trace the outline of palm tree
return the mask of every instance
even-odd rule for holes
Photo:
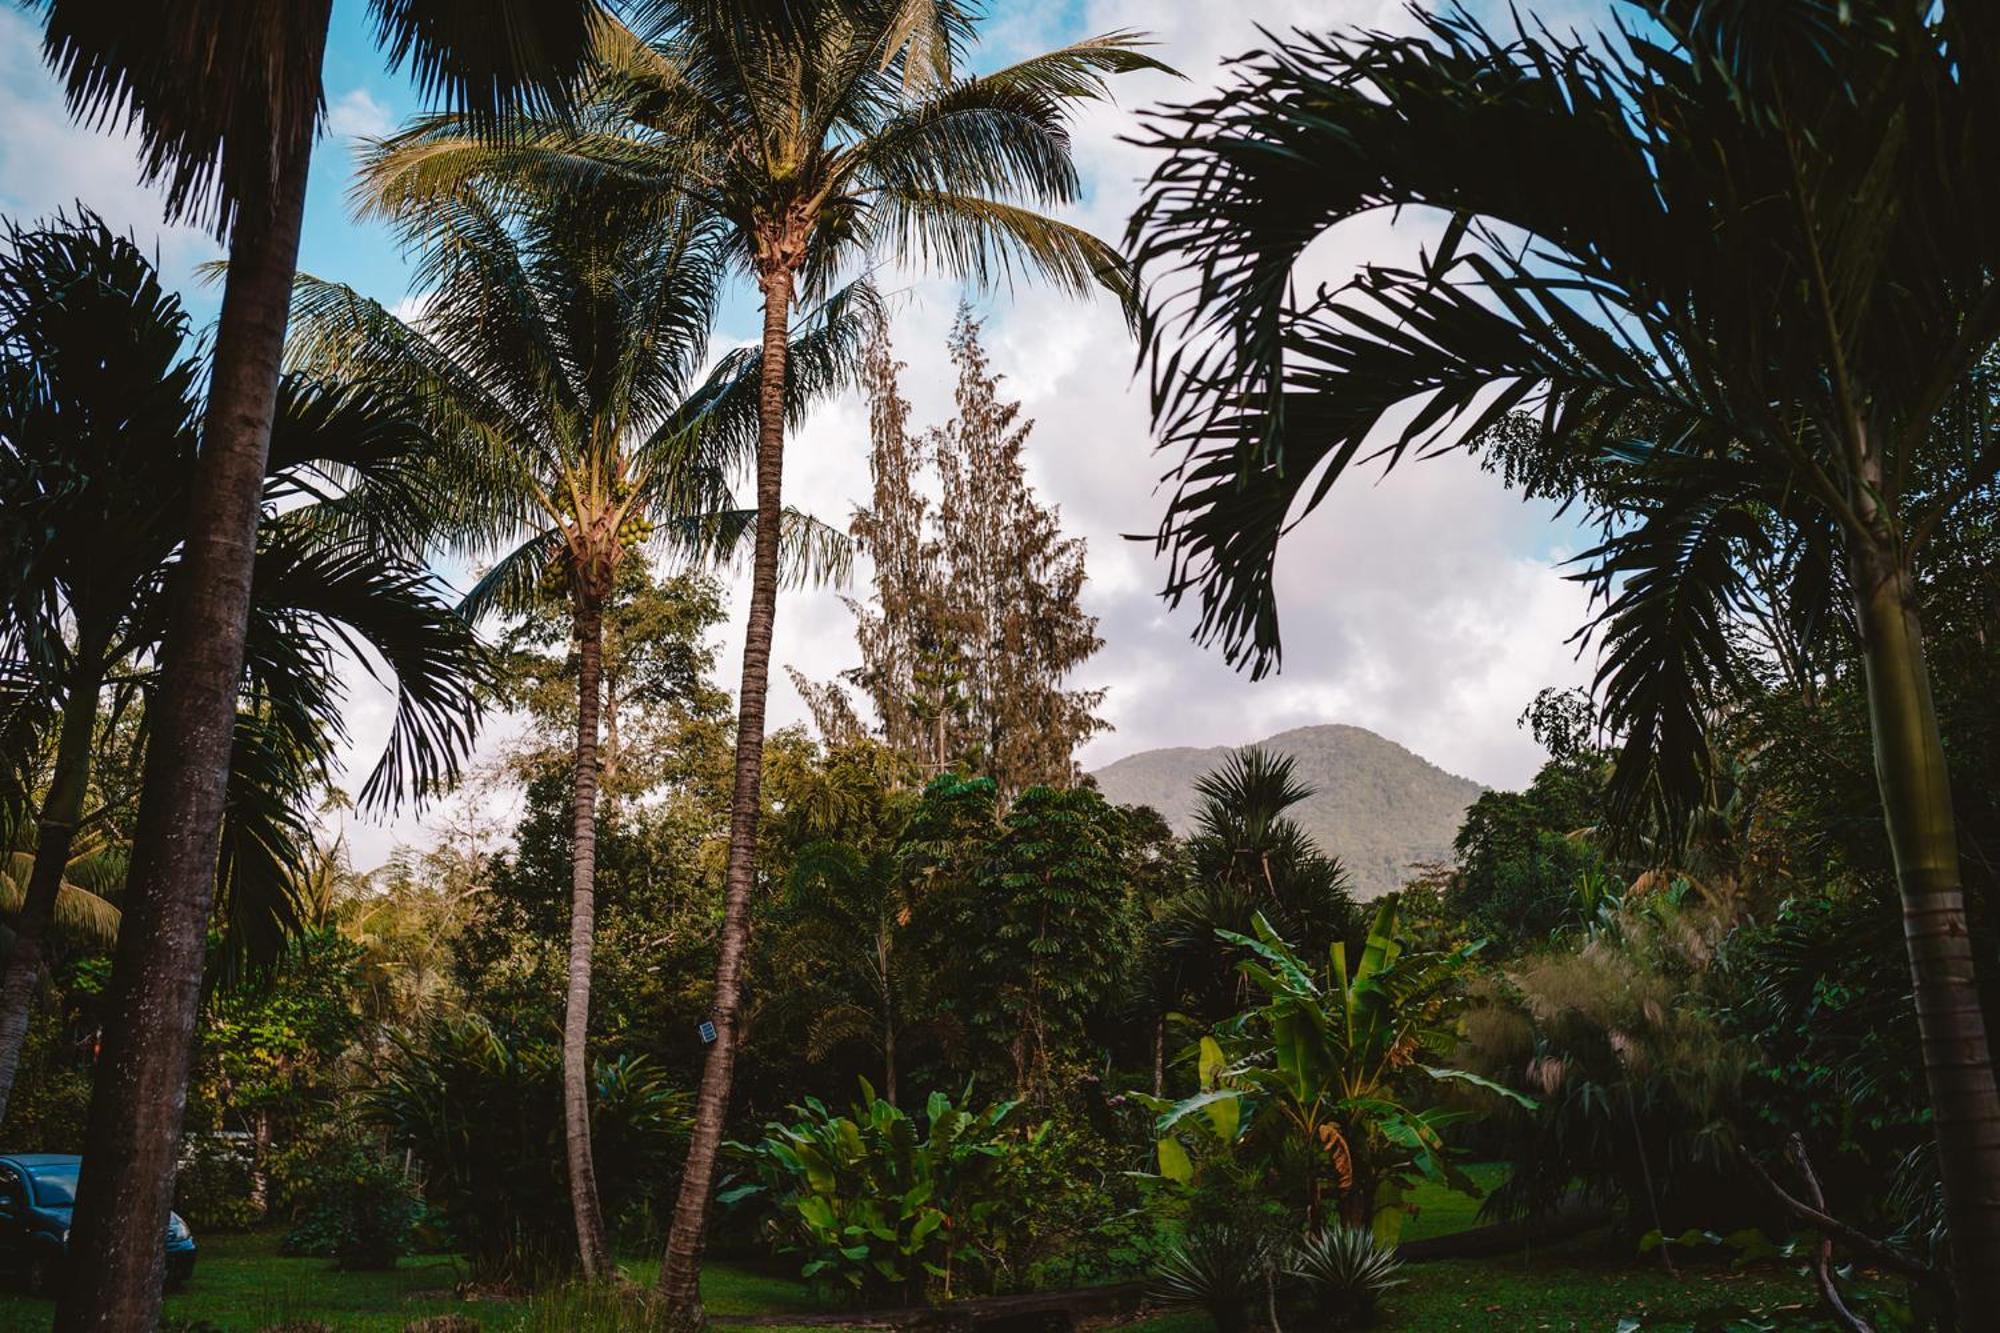
[[[718,950],[714,1027],[659,1290],[678,1318],[699,1319],[699,1260],[737,1051],[740,984],[748,944],[760,801],[765,711],[778,579],[778,525],[783,499],[785,345],[795,300],[827,291],[850,265],[869,258],[929,264],[983,283],[1034,273],[1080,295],[1100,284],[1124,294],[1125,270],[1114,250],[1081,230],[1035,211],[1079,196],[1066,123],[1075,104],[1107,95],[1107,74],[1160,66],[1125,32],[1085,41],[976,78],[958,75],[975,29],[971,12],[952,0],[802,0],[788,4],[740,4],[733,0],[656,0],[662,31],[651,45],[607,24],[598,50],[603,117],[584,115],[580,129],[552,124],[516,128],[498,148],[458,117],[436,117],[384,144],[364,167],[366,197],[379,209],[448,191],[470,176],[499,175],[551,193],[589,181],[694,200],[728,224],[731,260],[754,277],[763,305],[761,413],[756,458],[758,527],[742,673],[723,930]]]
[[[589,1124],[592,1073],[587,1047],[595,911],[594,884],[605,618],[623,561],[648,542],[724,559],[757,524],[757,515],[732,508],[725,481],[755,440],[757,355],[743,350],[725,357],[702,383],[724,258],[722,225],[695,208],[618,212],[586,197],[523,202],[474,184],[447,198],[407,205],[395,216],[402,240],[418,260],[414,288],[428,294],[423,316],[408,323],[344,287],[300,276],[293,360],[421,403],[432,433],[433,490],[454,497],[435,536],[465,555],[496,558],[460,607],[473,620],[492,610],[525,612],[541,589],[563,588],[578,656],[577,715],[572,764],[573,830],[570,952],[563,1036],[565,1124],[569,1176],[582,1268],[590,1278],[615,1273],[596,1187]],[[802,328],[789,364],[794,406],[843,382],[874,312],[866,286],[843,292]],[[799,514],[786,514],[782,526],[793,576],[839,575],[846,565],[846,539]]]
[[[87,927],[111,943],[121,914],[105,897],[125,878],[100,808],[87,809],[106,689],[117,713],[136,708],[141,746],[156,736],[157,651],[193,503],[200,372],[189,318],[138,247],[86,213],[31,229],[9,228],[0,270],[0,505],[18,518],[0,574],[0,653],[54,705],[58,724],[34,825],[14,837],[27,874],[7,877],[15,937],[0,970],[0,1115],[4,1117],[51,927]],[[293,377],[281,386],[264,504],[289,508],[260,538],[233,748],[235,752],[218,862],[229,970],[274,959],[297,923],[297,893],[316,795],[344,733],[337,659],[340,648],[366,642],[392,673],[400,699],[386,754],[363,788],[364,803],[380,804],[448,782],[471,739],[486,660],[470,630],[438,597],[427,574],[382,549],[395,535],[357,497],[372,478],[378,496],[414,497],[395,473],[417,435],[391,403]],[[8,765],[38,762],[10,746]]]
[[[1640,18],[1597,45],[1562,41],[1526,24],[1504,41],[1455,10],[1414,36],[1298,37],[1247,63],[1240,84],[1207,102],[1160,112],[1150,138],[1163,155],[1128,239],[1151,289],[1146,334],[1163,445],[1188,451],[1159,539],[1173,561],[1170,596],[1200,592],[1200,630],[1261,673],[1277,659],[1272,566],[1281,530],[1313,505],[1374,440],[1391,465],[1414,449],[1471,448],[1519,408],[1555,474],[1596,472],[1606,537],[1588,559],[1602,599],[1600,686],[1620,735],[1613,795],[1680,822],[1703,783],[1703,718],[1730,674],[1725,643],[1759,566],[1784,556],[1783,614],[1808,637],[1844,595],[1862,648],[1887,840],[1894,854],[1963,1311],[2000,1307],[2000,1104],[1966,925],[1949,777],[1929,686],[1915,566],[1928,536],[2000,467],[2000,451],[1962,427],[1979,398],[1978,370],[2000,332],[2000,231],[1987,184],[2000,140],[2000,10],[1970,1],[1646,0]],[[1301,305],[1291,298],[1292,267],[1314,237],[1360,213],[1410,207],[1439,210],[1449,222],[1416,268],[1369,268],[1356,284]]]
[[[151,1327],[159,1310],[159,1236],[166,1222],[229,764],[259,514],[312,147],[323,104],[322,70],[332,0],[245,7],[217,0],[131,5],[102,0],[40,0],[47,17],[44,50],[77,114],[137,126],[146,177],[166,180],[169,215],[211,222],[228,240],[231,262],[216,336],[181,595],[164,641],[159,705],[133,850],[132,908],[121,935],[102,1068],[96,1089],[71,1251],[94,1280],[76,1286],[58,1314],[63,1330]],[[525,101],[548,105],[581,64],[598,17],[597,0],[379,0],[372,8],[392,65],[408,61],[425,93],[442,94],[484,119]]]
[[[1248,936],[1259,913],[1307,954],[1318,955],[1356,931],[1347,873],[1337,858],[1327,855],[1287,812],[1314,791],[1296,777],[1294,758],[1253,746],[1236,752],[1195,783],[1194,828],[1185,842],[1191,881],[1160,905],[1145,935],[1148,984],[1162,1038],[1167,1009],[1181,1009],[1209,1026],[1223,1021],[1241,1009],[1251,994],[1240,971],[1241,952],[1217,945],[1217,930]]]
[[[124,877],[124,849],[107,831],[90,830],[71,835],[67,858],[58,873],[58,889],[44,924],[39,911],[31,916],[26,910],[38,851],[38,825],[22,819],[16,823],[0,868],[0,912],[16,925],[8,947],[14,949],[24,926],[106,951],[115,944],[120,915],[114,899]],[[0,1075],[10,1092],[12,1076],[0,1051]],[[5,1099],[0,1097],[0,1118],[5,1115]]]

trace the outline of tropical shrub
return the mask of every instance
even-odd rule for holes
[[[1829,887],[1786,900],[1768,919],[1733,932],[1721,953],[1719,1019],[1727,1032],[1757,1057],[1747,1065],[1740,1116],[1743,1138],[1760,1147],[1782,1145],[1792,1133],[1802,1137],[1837,1216],[1881,1234],[1915,1224],[1918,1232],[1929,1231],[1929,1204],[1938,1176],[1922,1073],[1907,1057],[1919,1036],[1910,987],[1892,951],[1900,932],[1897,904],[1883,884]]]
[[[1381,1244],[1371,1230],[1335,1225],[1302,1237],[1286,1260],[1286,1271],[1304,1285],[1309,1303],[1323,1325],[1337,1329],[1360,1327],[1374,1319],[1382,1294],[1406,1281],[1398,1275],[1402,1264],[1391,1247]]]
[[[572,1267],[577,1256],[564,1165],[559,1048],[551,1038],[530,1039],[500,1030],[477,1016],[439,1018],[395,1039],[383,1083],[366,1094],[365,1115],[387,1132],[391,1146],[410,1150],[421,1169],[424,1194],[437,1208],[482,1281],[508,1283],[534,1282]],[[591,1093],[598,1173],[607,1216],[616,1217],[633,1204],[663,1193],[686,1131],[686,1100],[643,1058],[599,1061]]]
[[[185,1140],[180,1164],[175,1176],[175,1209],[199,1232],[248,1230],[262,1220],[265,1211],[257,1199],[254,1146],[241,1134],[192,1134]]]
[[[1419,1177],[1475,1194],[1478,1188],[1452,1162],[1440,1130],[1466,1113],[1437,1104],[1419,1105],[1415,1094],[1422,1083],[1471,1083],[1527,1107],[1533,1099],[1472,1072],[1436,1064],[1457,1042],[1450,1016],[1474,949],[1470,946],[1443,953],[1405,953],[1395,934],[1395,906],[1381,905],[1358,965],[1350,972],[1344,942],[1333,943],[1326,974],[1317,977],[1259,913],[1253,919],[1255,938],[1219,930],[1217,935],[1251,954],[1240,970],[1265,999],[1231,1024],[1227,1045],[1210,1037],[1201,1043],[1201,1091],[1176,1105],[1155,1101],[1161,1175],[1185,1183],[1195,1178],[1188,1138],[1226,1145],[1233,1159],[1261,1153],[1301,1167],[1306,1223],[1321,1226],[1330,1204],[1347,1225],[1368,1226],[1380,1219],[1390,1241],[1403,1213],[1395,1205]]]
[[[1151,1119],[1125,1098],[1105,1098],[1088,1071],[1065,1066],[1057,1079],[1068,1095],[1054,1100],[1042,1149],[1021,1162],[1019,1193],[1007,1249],[999,1254],[1001,1284],[1008,1289],[1067,1288],[1142,1276],[1152,1268],[1163,1239],[1147,1181],[1133,1171],[1135,1149]]]
[[[756,1145],[731,1145],[746,1156],[756,1179],[723,1191],[724,1203],[760,1205],[768,1210],[766,1229],[781,1251],[802,1255],[801,1276],[862,1296],[892,1295],[913,1300],[933,1291],[944,1299],[990,1289],[1003,1261],[1023,1199],[1023,1172],[1048,1141],[1048,1125],[1019,1129],[1008,1123],[1020,1103],[1006,1100],[977,1113],[955,1104],[943,1091],[930,1094],[920,1135],[917,1120],[881,1098],[865,1080],[850,1115],[837,1115],[813,1097],[792,1108],[799,1119],[791,1125],[772,1122]]]
[[[0,1126],[0,1144],[12,1151],[81,1152],[91,1092],[88,1043],[66,1033],[65,1015],[44,1010],[31,1016],[20,1059],[20,1072]],[[68,983],[79,969],[68,967],[58,984]]]
[[[1730,1229],[1764,1220],[1754,1211],[1765,1202],[1761,1193],[1743,1191],[1735,1155],[1744,1105],[1742,1081],[1750,1050],[1727,1033],[1717,1016],[1708,964],[1724,924],[1705,907],[1676,905],[1672,888],[1662,885],[1606,909],[1588,935],[1526,958],[1480,986],[1464,1019],[1460,1061],[1535,1098],[1532,1110],[1505,1105],[1482,1126],[1486,1151],[1506,1161],[1510,1170],[1483,1207],[1488,1216],[1546,1216],[1576,1196],[1626,1207],[1636,1232],[1704,1227]]]
[[[399,1257],[409,1252],[411,1237],[424,1211],[421,1196],[399,1164],[385,1159],[374,1146],[349,1138],[328,1143],[309,1161],[299,1165],[288,1185],[298,1201],[299,1212],[283,1241],[287,1253],[332,1257],[343,1270],[375,1270],[392,1268]]]

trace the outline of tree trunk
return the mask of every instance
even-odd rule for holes
[[[563,1098],[568,1177],[581,1266],[587,1279],[599,1279],[611,1271],[612,1265],[594,1170],[590,1114],[591,1071],[588,1049],[588,1034],[594,928],[594,881],[598,776],[598,738],[602,648],[602,609],[593,597],[580,593],[575,626],[579,647],[578,716],[573,768],[573,831],[571,924],[567,993],[563,1034]]]
[[[897,1034],[890,958],[889,925],[885,919],[878,928],[878,983],[882,1017],[882,1047],[884,1074],[883,1095],[891,1105],[899,1105],[897,1061]]]
[[[1154,1025],[1152,1048],[1152,1096],[1157,1099],[1164,1096],[1165,1079],[1167,1014],[1163,1011],[1157,1015]]]
[[[269,1107],[259,1107],[253,1116],[253,1156],[251,1190],[251,1200],[260,1221],[269,1219],[269,1164],[272,1135]]]
[[[100,1059],[96,1072],[70,1250],[70,1270],[89,1278],[69,1285],[57,1310],[60,1333],[139,1333],[159,1325],[165,1232],[177,1164],[242,668],[258,519],[311,154],[311,121],[299,133],[271,142],[270,193],[243,199],[234,226],[185,554],[160,655],[161,669]],[[315,24],[313,66],[325,41],[327,5],[301,5],[300,23]],[[265,145],[231,146],[230,152],[257,152]]]
[[[716,1160],[727,1113],[738,1034],[741,976],[748,945],[760,807],[766,700],[778,585],[786,368],[793,273],[779,263],[761,274],[764,298],[759,433],[756,468],[757,507],[752,586],[743,659],[723,929],[719,944],[713,1011],[716,1039],[708,1050],[698,1094],[696,1117],[659,1283],[670,1318],[686,1327],[705,1321],[699,1287],[700,1263]]]
[[[1951,1240],[1954,1285],[1960,1311],[2000,1310],[2000,1105],[1965,915],[1953,805],[1929,678],[1914,581],[1905,559],[1887,542],[1857,543],[1849,564],[1858,602],[1878,781],[1899,884],[1905,935]]]
[[[22,906],[14,925],[14,941],[0,970],[0,1122],[4,1122],[43,965],[45,936],[52,920],[86,800],[101,678],[97,650],[80,642],[64,711],[51,783],[38,815],[34,858]]]

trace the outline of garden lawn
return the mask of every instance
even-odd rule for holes
[[[508,1330],[522,1321],[525,1303],[502,1301],[461,1301],[452,1292],[465,1270],[447,1256],[406,1258],[393,1272],[343,1274],[327,1260],[280,1255],[278,1232],[204,1236],[195,1278],[183,1289],[169,1294],[165,1311],[168,1321],[204,1322],[228,1333],[252,1333],[269,1325],[311,1320],[358,1333],[401,1333],[408,1321],[446,1313],[471,1316],[488,1329]],[[703,1292],[708,1309],[715,1315],[808,1312],[819,1308],[802,1283],[712,1261],[704,1267]],[[0,1333],[42,1333],[53,1325],[53,1302],[31,1298],[10,1287],[0,1290]],[[649,1284],[657,1270],[657,1260],[626,1265],[634,1280]]]
[[[1580,1264],[1572,1259],[1447,1260],[1406,1266],[1407,1282],[1387,1297],[1376,1333],[1537,1333],[1541,1330],[1614,1333],[1623,1317],[1646,1318],[1646,1333],[1674,1333],[1727,1326],[1738,1315],[1812,1303],[1805,1281],[1787,1269],[1764,1269],[1742,1274],[1719,1271],[1687,1272],[1678,1282],[1654,1268]],[[1173,1314],[1125,1325],[1115,1333],[1213,1333],[1214,1325],[1204,1314]]]
[[[1411,1192],[1407,1204],[1416,1211],[1403,1224],[1400,1240],[1410,1241],[1435,1237],[1470,1229],[1481,1224],[1477,1217],[1484,1195],[1505,1179],[1507,1168],[1504,1163],[1474,1163],[1461,1167],[1479,1187],[1481,1193],[1477,1198],[1428,1181],[1420,1181]]]
[[[1563,1253],[1520,1258],[1446,1261],[1406,1266],[1407,1283],[1392,1293],[1380,1326],[1384,1333],[1457,1333],[1462,1330],[1581,1330],[1610,1333],[1624,1316],[1649,1316],[1648,1333],[1709,1323],[1723,1307],[1766,1311],[1811,1300],[1803,1281],[1787,1269],[1767,1268],[1744,1274],[1696,1270],[1677,1282],[1647,1265],[1604,1262],[1566,1246]],[[445,1312],[468,1315],[490,1330],[513,1330],[525,1321],[524,1304],[504,1301],[462,1302],[451,1293],[463,1270],[449,1258],[410,1258],[388,1273],[340,1273],[324,1260],[283,1257],[273,1232],[206,1239],[195,1280],[167,1300],[168,1319],[209,1325],[226,1333],[252,1333],[273,1324],[313,1320],[337,1330],[398,1333],[412,1320]],[[801,1314],[820,1309],[807,1287],[783,1277],[712,1261],[704,1270],[704,1297],[716,1316]],[[41,1333],[51,1327],[53,1305],[9,1291],[0,1292],[0,1333]],[[1201,1315],[1170,1315],[1127,1324],[1116,1333],[1208,1333],[1212,1325]],[[1433,1235],[1453,1228],[1447,1225],[1442,1200],[1424,1202],[1414,1225],[1427,1219]],[[626,1265],[635,1281],[650,1283],[656,1262]]]

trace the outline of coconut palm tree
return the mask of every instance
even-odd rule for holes
[[[324,103],[322,71],[332,0],[244,7],[217,0],[131,5],[109,0],[39,0],[46,17],[44,48],[77,114],[137,128],[145,177],[165,181],[170,216],[208,222],[228,241],[231,263],[217,331],[182,595],[165,642],[156,728],[164,743],[152,749],[133,849],[133,912],[122,933],[102,1065],[71,1249],[94,1279],[70,1292],[58,1320],[65,1330],[151,1327],[159,1308],[159,1236],[168,1208],[234,724],[258,518],[313,142]],[[370,8],[392,65],[408,62],[421,88],[485,119],[525,102],[553,106],[587,52],[598,0],[377,0]]]
[[[694,200],[727,223],[730,260],[754,278],[762,303],[763,384],[756,461],[758,527],[742,673],[723,931],[718,952],[714,1028],[659,1288],[681,1317],[699,1317],[699,1260],[737,1050],[740,985],[748,943],[760,800],[765,709],[778,580],[778,529],[783,492],[785,346],[795,301],[828,291],[854,264],[876,259],[937,267],[981,283],[1036,275],[1080,295],[1100,285],[1125,294],[1124,268],[1115,251],[1089,234],[1036,210],[1075,201],[1080,188],[1068,137],[1068,115],[1077,104],[1107,95],[1107,74],[1159,67],[1127,32],[1095,38],[974,78],[960,73],[976,28],[970,8],[949,0],[805,0],[784,4],[740,4],[730,0],[660,0],[644,8],[659,21],[650,43],[610,24],[600,30],[598,93],[603,117],[517,128],[497,147],[458,117],[436,117],[381,145],[362,168],[366,199],[377,209],[450,190],[468,176],[499,175],[545,193],[599,183]]]
[[[121,914],[105,897],[125,879],[102,809],[86,809],[107,689],[116,715],[137,703],[138,744],[146,745],[159,686],[156,658],[170,590],[182,567],[193,486],[202,363],[188,317],[137,245],[86,214],[7,232],[0,267],[0,503],[16,517],[0,573],[0,652],[56,712],[52,753],[31,756],[11,746],[5,761],[46,768],[36,817],[13,840],[27,872],[7,877],[14,939],[0,970],[0,1115],[4,1115],[51,927],[86,928],[111,944]],[[364,801],[378,805],[449,779],[471,738],[485,656],[422,571],[382,550],[386,510],[365,510],[353,485],[371,476],[386,496],[400,456],[418,437],[389,402],[296,379],[282,385],[265,504],[289,509],[260,539],[228,808],[221,831],[220,883],[230,970],[273,959],[296,924],[297,849],[342,731],[337,650],[366,641],[393,674],[400,700],[387,754],[364,788]]]
[[[758,515],[733,507],[726,483],[755,442],[758,352],[732,352],[702,380],[726,254],[723,224],[686,204],[628,209],[585,195],[524,200],[475,182],[448,197],[407,204],[394,217],[402,240],[417,262],[412,289],[426,294],[423,314],[407,322],[342,286],[301,276],[296,301],[293,361],[421,403],[430,426],[433,491],[454,497],[432,537],[457,553],[493,561],[460,607],[468,617],[527,610],[540,589],[560,588],[566,596],[578,660],[577,719],[572,762],[573,833],[570,954],[564,1024],[564,1105],[569,1177],[582,1267],[590,1278],[614,1272],[589,1147],[592,1071],[588,1051],[604,625],[622,563],[649,544],[723,560],[757,527]],[[874,316],[871,291],[864,285],[844,290],[802,325],[789,348],[789,391],[794,408],[843,382]],[[797,578],[839,576],[848,563],[846,538],[800,514],[783,515],[787,573]]]
[[[2000,453],[1975,429],[1979,368],[2000,333],[2000,233],[1988,166],[2000,149],[2000,10],[1970,1],[1644,0],[1641,18],[1594,45],[1528,26],[1497,36],[1454,9],[1412,36],[1295,37],[1247,63],[1238,85],[1208,101],[1159,113],[1149,137],[1162,154],[1129,242],[1151,289],[1146,335],[1163,446],[1187,451],[1159,541],[1173,561],[1169,596],[1199,593],[1200,633],[1262,673],[1279,650],[1271,571],[1280,534],[1370,448],[1392,464],[1417,450],[1478,446],[1487,430],[1521,410],[1545,460],[1592,472],[1608,525],[1587,569],[1602,597],[1600,689],[1622,743],[1613,795],[1682,821],[1704,778],[1703,718],[1729,674],[1728,627],[1753,601],[1753,571],[1784,555],[1783,612],[1810,636],[1845,598],[1865,664],[1886,833],[1894,855],[1963,1310],[2000,1306],[2000,1103],[1966,924],[1949,778],[1928,680],[1916,571],[1927,537],[2000,467]],[[1343,219],[1399,207],[1432,210],[1446,220],[1433,248],[1412,268],[1369,268],[1354,285],[1298,303],[1290,277],[1304,247]]]

